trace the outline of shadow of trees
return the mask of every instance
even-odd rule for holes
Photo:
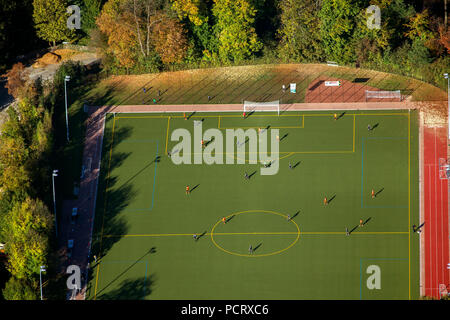
[[[148,278],[140,277],[133,279],[129,279],[125,280],[120,283],[120,287],[109,292],[96,297],[101,300],[141,300],[152,293],[153,288],[155,281],[155,275],[151,274]]]

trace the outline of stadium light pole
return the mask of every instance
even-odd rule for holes
[[[68,119],[67,102],[67,93],[66,84],[69,80],[70,82],[70,76],[65,76],[64,80],[65,94],[65,106],[66,120],[67,138],[68,143],[69,141],[69,134]]]
[[[40,266],[40,288],[41,300],[43,300],[42,284],[42,272],[45,272],[46,271],[45,266]]]
[[[448,117],[448,137],[450,140],[450,86],[449,75],[448,73],[444,73],[444,78],[447,79],[448,85]]]
[[[58,170],[53,170],[52,176],[53,194],[54,211],[55,221],[55,227],[56,237],[58,236],[57,229],[57,223],[56,210],[56,206],[55,189],[55,185],[54,178],[58,176]]]

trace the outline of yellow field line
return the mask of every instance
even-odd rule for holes
[[[292,117],[301,116],[306,117],[327,116],[331,116],[334,114],[330,113],[331,114],[291,114],[275,115],[277,114],[271,115],[252,115],[252,117]],[[356,114],[350,113],[349,116],[400,116],[400,115],[404,116],[408,116],[408,113],[380,113],[376,114],[366,113],[362,113]],[[165,116],[161,115],[162,116],[121,116],[116,119],[134,119],[155,118],[165,118],[170,116]],[[207,118],[228,117],[243,117],[240,115],[213,115],[195,116],[195,115],[190,117],[195,118],[195,117],[200,118]],[[173,118],[183,118],[183,116],[171,116]]]
[[[109,237],[107,238],[118,237],[158,237],[181,236],[193,236],[194,233],[171,233],[167,234],[138,234],[116,235],[105,235],[102,237]],[[219,235],[295,235],[299,232],[238,232],[222,233],[218,233],[214,232],[214,236]],[[374,235],[379,234],[383,235],[384,234],[409,234],[409,232],[352,232],[352,234],[358,234],[362,235],[367,234]],[[322,235],[331,234],[329,235],[338,234],[346,234],[346,232],[300,232],[300,234],[313,235]],[[210,235],[210,233],[206,233],[203,235]]]
[[[165,153],[167,156],[168,141],[169,133],[170,119],[170,115],[168,118],[167,130],[166,139]]]
[[[408,231],[409,229],[408,235],[409,233],[408,240],[408,253],[409,259],[408,257],[409,263],[409,300],[411,300],[411,254],[410,237],[411,239],[410,232],[410,181],[410,113],[408,113]]]
[[[350,150],[348,151],[341,151],[337,150],[339,151],[303,151],[289,152],[285,151],[279,152],[273,152],[272,154],[319,154],[332,154],[339,153],[337,154],[344,153],[351,153],[355,152]],[[217,155],[223,154],[227,155],[228,154],[236,154],[232,152],[216,152]],[[258,154],[258,152],[250,152],[246,151],[241,153],[248,154]],[[189,154],[193,154],[191,155],[199,154],[204,154],[202,153],[197,153],[193,152]]]
[[[107,191],[109,182],[110,172],[110,166],[111,162],[113,145],[114,141],[114,134],[116,117],[114,117],[112,131],[111,145],[110,150],[108,166],[108,173],[106,182],[104,207],[104,211],[102,219],[102,225],[100,242],[100,246],[99,253],[101,253],[104,227],[104,222],[106,213],[107,195]],[[96,296],[98,281],[99,276],[100,264],[98,264],[97,268],[96,279],[94,295],[94,300],[96,300]]]
[[[219,129],[242,129],[257,128],[261,128],[261,126],[240,126],[238,127],[219,127]],[[304,128],[300,126],[274,126],[270,128],[273,129],[285,129],[300,128]]]
[[[353,152],[355,152],[355,129],[356,115],[354,115],[353,120]]]

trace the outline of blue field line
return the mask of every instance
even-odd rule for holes
[[[362,261],[365,260],[382,260],[389,261],[404,260],[408,260],[408,258],[360,258],[360,300],[362,300]]]
[[[362,147],[361,156],[362,160],[361,169],[361,208],[397,208],[399,209],[404,208],[408,208],[408,206],[364,206],[363,195],[364,175],[364,140],[367,139],[390,139],[397,140],[409,139],[406,137],[362,137],[361,139]]]
[[[154,205],[154,197],[156,185],[155,186],[156,181],[156,177],[157,163],[159,162],[155,161],[155,165],[154,178],[153,188],[152,195],[152,204],[150,210],[152,210]],[[157,140],[157,145],[155,159],[157,158],[158,154],[158,142]]]

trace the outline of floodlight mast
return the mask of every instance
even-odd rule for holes
[[[46,267],[44,266],[40,266],[40,288],[41,300],[43,300],[42,284],[42,272],[45,272],[46,271]]]
[[[53,194],[54,213],[55,219],[55,227],[56,237],[58,236],[57,227],[56,209],[56,204],[55,189],[55,185],[54,178],[58,176],[58,170],[53,170],[52,176]]]

